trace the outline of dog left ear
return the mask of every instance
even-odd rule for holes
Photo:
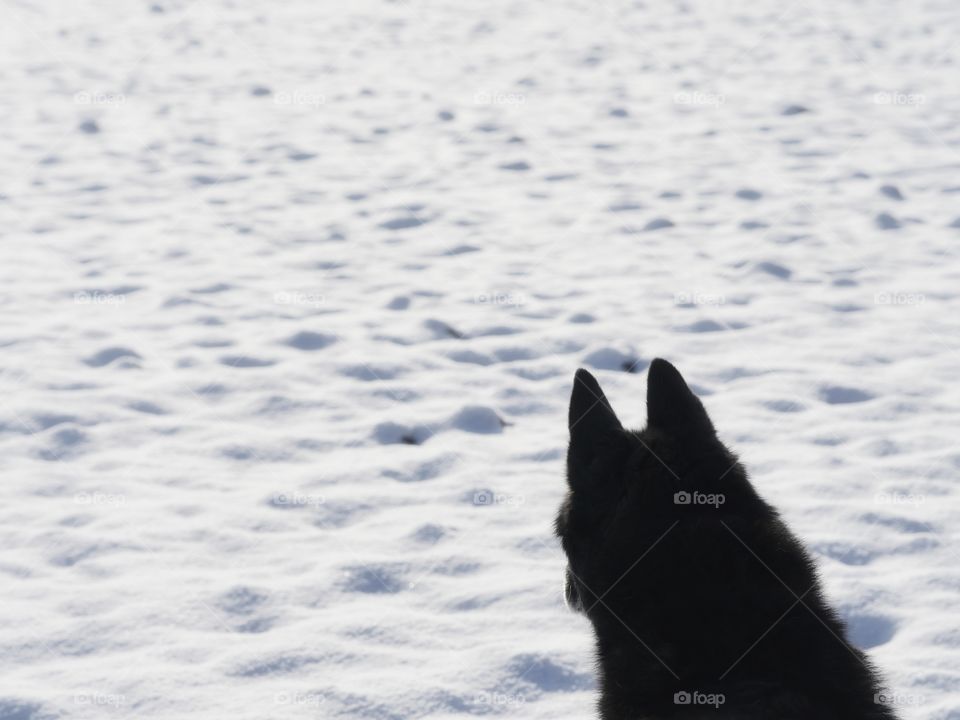
[[[570,449],[579,457],[589,462],[604,445],[616,437],[623,429],[620,422],[596,379],[587,370],[579,369],[575,375],[571,396],[568,422],[570,434]]]
[[[652,360],[648,373],[647,397],[648,425],[662,430],[676,436],[707,433],[713,435],[715,431],[702,403],[690,389],[677,369],[671,363],[659,358]]]

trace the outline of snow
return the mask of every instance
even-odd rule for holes
[[[949,2],[550,3],[357,0],[351,3],[182,1],[73,3],[14,0],[0,9],[2,291],[0,440],[3,444],[0,646],[0,718],[325,718],[591,717],[594,699],[590,628],[562,605],[562,557],[550,527],[563,491],[566,405],[574,369],[592,367],[623,420],[642,425],[646,365],[657,355],[674,361],[703,398],[725,440],[740,453],[760,489],[815,552],[830,596],[889,680],[904,719],[960,719],[958,492],[958,181],[957,12]]]

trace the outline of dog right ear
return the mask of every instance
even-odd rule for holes
[[[624,429],[596,379],[587,370],[579,369],[575,375],[569,408],[570,454],[588,464],[595,457],[599,449],[618,435]]]
[[[690,389],[680,373],[672,364],[660,358],[652,360],[648,373],[647,400],[648,424],[676,437],[684,436],[701,437],[713,436],[715,431],[702,403]]]

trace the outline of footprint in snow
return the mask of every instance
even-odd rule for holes
[[[622,202],[614,203],[609,206],[607,211],[615,213],[639,211],[644,209],[643,205],[639,203],[631,201],[624,201]]]
[[[421,482],[439,477],[451,471],[457,464],[460,456],[456,454],[445,454],[408,467],[393,467],[382,470],[380,475],[402,482]]]
[[[775,412],[786,413],[796,413],[805,411],[807,409],[800,403],[792,400],[784,399],[776,399],[763,402],[762,405],[766,408]]]
[[[423,322],[424,327],[432,332],[437,339],[446,337],[451,338],[461,339],[466,338],[464,334],[446,323],[435,319],[430,319]]]
[[[596,350],[587,355],[583,360],[584,364],[596,369],[605,370],[621,371],[631,373],[639,373],[650,363],[637,357],[634,353],[621,351],[614,348],[607,347]]]
[[[764,261],[753,265],[753,271],[765,273],[782,280],[788,280],[792,275],[792,271],[788,268],[780,264],[769,261]]]
[[[299,504],[292,506],[308,508],[311,513],[311,522],[316,527],[326,530],[343,528],[361,520],[383,509],[382,503],[375,507],[361,502],[336,501],[332,502],[322,498],[316,498],[317,500],[324,499],[320,504]]]
[[[674,227],[675,225],[672,221],[667,218],[654,218],[645,225],[642,230],[644,232],[649,232]]]
[[[495,363],[496,359],[488,355],[472,350],[466,349],[444,353],[447,358],[455,362],[485,366]]]
[[[838,404],[846,404],[864,402],[875,398],[875,396],[865,391],[855,388],[836,386],[825,386],[819,389],[818,394],[823,401],[831,405]]]
[[[250,356],[242,355],[232,355],[230,356],[224,356],[220,358],[220,363],[229,367],[238,368],[255,368],[268,367],[277,364],[275,360],[256,358]]]
[[[449,425],[454,428],[467,432],[481,434],[492,434],[501,433],[507,424],[493,409],[481,406],[467,406],[462,409],[451,418]]]
[[[891,199],[899,201],[904,201],[904,196],[896,185],[884,185],[879,188],[880,193]]]
[[[355,592],[369,594],[395,594],[406,588],[406,583],[401,579],[397,570],[381,565],[364,565],[346,568],[343,572],[344,578],[342,585],[343,589],[349,592]]]
[[[569,667],[557,663],[550,658],[533,654],[521,654],[514,657],[507,666],[507,673],[511,680],[518,680],[528,683],[545,692],[568,692],[593,689],[595,685],[595,679],[592,673],[579,672]]]
[[[483,249],[475,245],[463,244],[458,244],[439,252],[440,256],[447,257],[453,257],[478,252],[479,252]]]
[[[38,703],[30,702],[13,698],[0,698],[0,717],[4,720],[43,720],[46,718],[56,717],[52,714],[48,713],[43,710],[43,706]]]
[[[934,528],[930,523],[922,521],[913,520],[909,518],[895,515],[886,515],[875,513],[867,513],[857,518],[862,522],[884,526],[907,534],[926,533],[933,532]]]
[[[232,677],[263,677],[277,675],[287,677],[304,667],[322,662],[324,658],[302,655],[282,655],[264,661],[248,663],[228,673]]]
[[[433,434],[425,425],[407,426],[392,422],[385,422],[377,425],[374,430],[373,435],[374,439],[381,444],[398,444],[419,445],[426,441]]]
[[[378,226],[383,229],[392,230],[401,230],[414,228],[426,224],[429,220],[411,215],[406,217],[400,217],[385,221]]]
[[[216,607],[227,613],[235,615],[250,615],[262,605],[268,598],[267,594],[246,586],[237,586],[222,594],[215,602]]]
[[[721,323],[717,321],[708,319],[704,319],[685,326],[680,326],[675,329],[681,331],[695,333],[704,333],[719,332],[742,329],[749,326],[747,324],[739,322]]]
[[[875,223],[878,228],[882,230],[888,230],[899,229],[902,225],[900,220],[888,213],[881,213],[875,217]]]
[[[61,424],[68,423],[78,423],[78,418],[74,416],[53,412],[55,413],[38,413],[31,416],[30,421],[31,426],[41,431],[46,430]]]
[[[848,566],[864,566],[875,560],[876,553],[862,547],[842,542],[833,542],[814,543],[811,550]]]
[[[217,283],[203,287],[190,289],[190,292],[196,294],[216,294],[228,291],[234,288],[234,286],[228,283]]]
[[[339,370],[340,375],[367,382],[373,382],[394,379],[404,374],[406,369],[399,365],[390,365],[374,363],[361,363],[345,367]]]
[[[432,545],[436,543],[447,535],[446,529],[438,525],[429,523],[419,527],[412,535],[411,537],[418,542]]]
[[[304,351],[314,351],[323,349],[333,344],[337,341],[336,337],[332,335],[308,331],[301,331],[286,339],[282,344]]]
[[[87,435],[78,428],[67,426],[54,432],[47,447],[40,450],[37,454],[42,460],[57,461],[76,454],[82,450],[88,439]]]
[[[850,638],[854,646],[866,650],[880,646],[890,641],[896,633],[897,625],[893,620],[885,616],[855,612],[849,613],[841,611],[841,615],[845,620]]]
[[[104,349],[85,359],[84,363],[91,367],[103,367],[111,364],[118,360],[117,367],[129,368],[140,366],[134,361],[142,359],[141,356],[132,350],[122,347],[111,347]]]

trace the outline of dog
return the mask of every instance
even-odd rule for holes
[[[843,623],[825,599],[812,558],[768,503],[758,495],[737,457],[720,441],[704,407],[674,366],[658,357],[648,369],[646,428],[638,431],[624,429],[594,376],[582,368],[576,373],[569,407],[568,490],[556,520],[556,531],[567,558],[565,593],[568,606],[586,615],[594,629],[599,680],[598,712],[603,720],[719,719],[756,720],[895,720],[874,668],[863,653],[849,644]]]

